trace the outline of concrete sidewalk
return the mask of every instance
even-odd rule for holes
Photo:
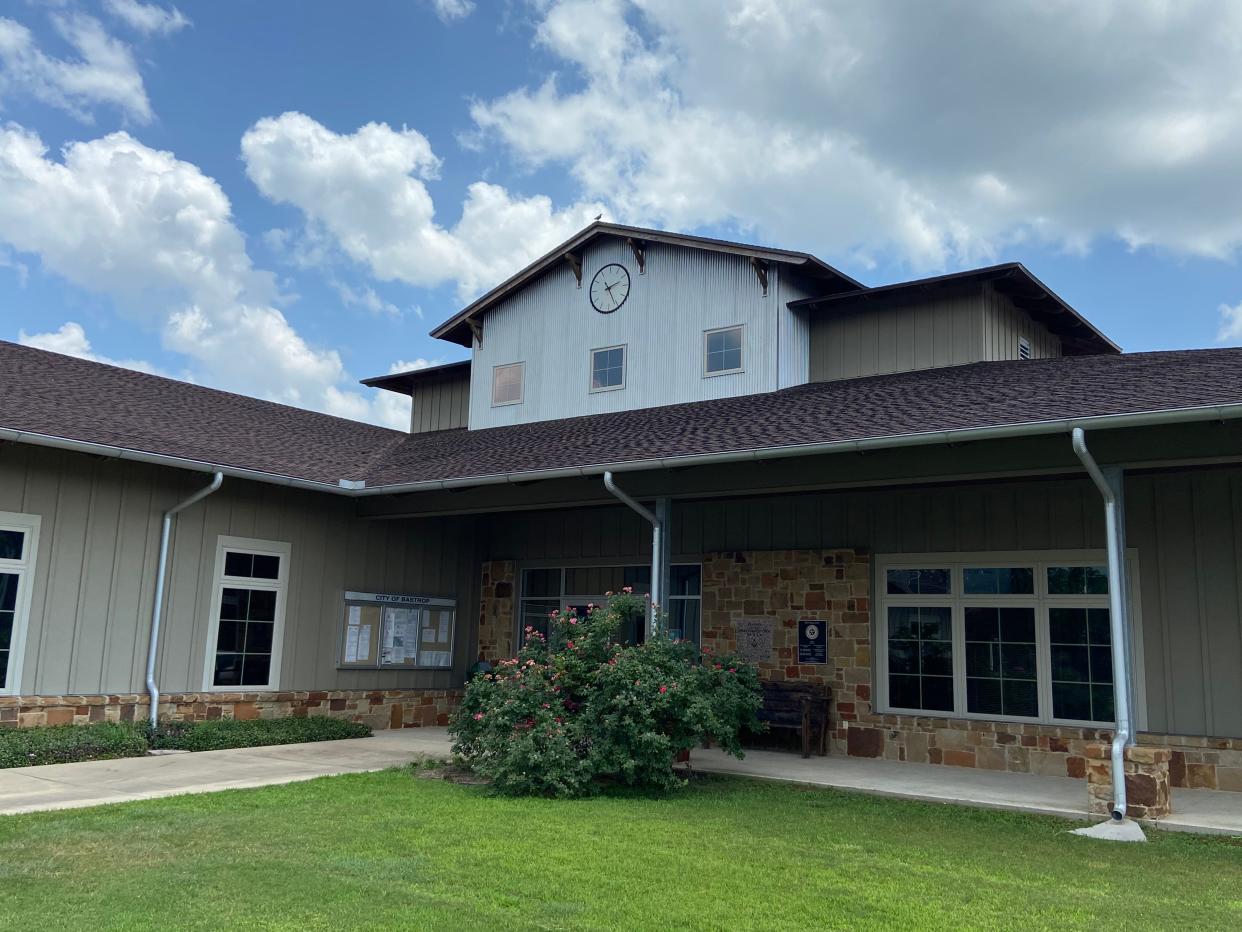
[[[697,770],[858,791],[882,796],[1048,815],[1079,820],[1093,819],[1086,813],[1087,795],[1085,781],[1068,778],[838,756],[802,758],[794,753],[748,749],[742,761],[717,750],[698,750],[691,753],[691,766]],[[1158,829],[1208,834],[1242,835],[1242,793],[1175,788],[1172,797],[1173,813],[1165,819],[1144,824]]]
[[[281,784],[346,773],[376,771],[422,759],[449,757],[451,742],[444,727],[427,727],[379,732],[369,738],[153,756],[0,770],[0,815],[47,810],[75,808],[184,794]]]

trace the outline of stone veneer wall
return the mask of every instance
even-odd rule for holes
[[[483,562],[481,581],[479,630],[478,638],[479,653],[487,660],[494,664],[497,660],[511,658],[517,650],[513,640],[516,597],[516,565],[515,561],[497,560]]]
[[[832,690],[830,751],[856,756],[1086,779],[1093,746],[1112,740],[1110,729],[981,721],[945,717],[879,714],[872,707],[871,570],[869,555],[852,549],[718,552],[703,556],[702,644],[720,654],[736,651],[735,621],[764,617],[774,620],[773,660],[758,664],[763,678],[825,684]],[[1140,734],[1139,745],[1171,749],[1168,780],[1173,787],[1196,787],[1242,791],[1242,739]],[[811,618],[829,625],[828,664],[799,665],[796,657],[797,621]]]
[[[376,730],[448,724],[449,716],[461,701],[461,690],[395,689],[379,690],[285,691],[180,693],[161,695],[159,717],[186,721],[296,717],[319,715],[366,723]],[[106,695],[36,696],[0,697],[0,727],[28,727],[113,721],[142,721],[148,717],[149,701],[147,694],[114,694]]]

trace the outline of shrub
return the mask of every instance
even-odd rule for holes
[[[701,660],[694,645],[651,634],[641,646],[623,646],[614,640],[621,622],[644,610],[644,602],[627,591],[580,618],[571,610],[551,614],[547,638],[530,627],[518,658],[501,661],[493,672],[472,679],[450,729],[455,739],[454,750],[500,791],[512,795],[583,796],[597,791],[602,777],[652,791],[668,791],[681,783],[672,768],[677,754],[710,739],[740,758],[739,734],[743,728],[759,729],[756,713],[761,703],[756,668],[730,659]]]
[[[322,716],[310,716],[304,718],[290,717],[286,718],[246,720],[225,719],[193,722],[161,721],[150,735],[151,747],[158,749],[201,751],[243,747],[252,747],[365,737],[372,733],[368,725]]]
[[[142,726],[129,723],[97,723],[86,725],[68,725],[0,730],[0,768],[5,768],[140,756],[147,751],[147,742]]]

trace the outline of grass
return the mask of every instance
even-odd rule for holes
[[[406,769],[263,788],[0,819],[0,927],[15,929],[310,929],[383,928],[416,929],[1077,928],[1096,926],[1242,929],[1242,841],[1153,832],[1149,845],[1111,844],[1069,835],[1066,821],[882,799],[827,790],[712,777],[673,797],[657,800],[613,796],[584,801],[508,800],[478,788],[413,778]]]

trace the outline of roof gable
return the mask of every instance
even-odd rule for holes
[[[799,267],[808,276],[822,280],[825,293],[865,290],[866,286],[808,253],[773,248],[597,221],[556,247],[480,297],[431,331],[431,336],[470,348],[473,334],[485,314],[500,301],[529,284],[551,268],[578,258],[582,250],[599,238],[609,236],[624,239],[639,256],[648,242],[732,254],[746,257],[761,263],[780,263]]]

